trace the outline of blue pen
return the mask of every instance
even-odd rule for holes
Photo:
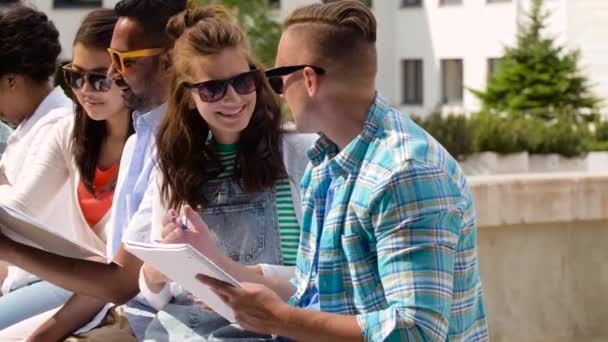
[[[181,217],[182,223],[178,226],[184,230],[188,229],[187,223],[187,219],[185,214]],[[177,225],[177,217],[174,215],[172,215],[170,221],[173,223]]]

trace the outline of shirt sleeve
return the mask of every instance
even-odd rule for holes
[[[161,310],[173,297],[171,290],[170,284],[167,282],[160,292],[156,293],[151,290],[148,285],[143,272],[143,266],[142,266],[139,273],[139,285],[140,291],[146,300],[151,306],[157,310]]]
[[[149,242],[161,239],[162,229],[161,220],[161,216],[164,211],[160,198],[159,185],[160,176],[155,168],[152,173],[150,182],[143,199],[137,211],[129,224],[128,228],[123,237],[123,241],[132,240],[130,241]],[[157,293],[153,292],[149,287],[145,279],[142,266],[139,276],[139,287],[141,293],[149,304],[157,310],[161,309],[173,298],[174,294],[171,288],[171,283],[166,283],[162,290]]]
[[[436,167],[411,162],[391,174],[387,182],[372,194],[371,221],[376,241],[377,266],[388,308],[378,311],[358,315],[357,319],[366,341],[445,341],[447,337],[453,290],[453,267],[462,219],[462,208],[466,206],[466,198],[459,187],[445,171]]]
[[[261,269],[264,276],[271,277],[279,278],[287,280],[291,280],[295,274],[295,266],[271,265],[273,264],[260,264]]]
[[[123,236],[122,241],[153,242],[155,240],[159,240],[162,228],[161,223],[161,219],[163,212],[162,206],[160,200],[160,194],[157,181],[158,172],[155,168],[151,174],[149,183],[137,211],[129,222],[128,226]]]
[[[70,177],[71,154],[68,147],[70,134],[73,126],[73,118],[66,118],[58,122],[53,121],[53,125],[49,124],[39,130],[28,151],[18,181],[11,185],[4,185],[0,187],[2,203],[18,209],[30,215],[41,219],[48,213],[49,205],[53,203],[53,197],[63,188]]]

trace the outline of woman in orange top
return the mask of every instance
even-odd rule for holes
[[[109,219],[120,159],[124,145],[129,135],[133,133],[130,111],[124,105],[120,91],[106,75],[111,62],[106,50],[110,45],[113,29],[117,20],[113,10],[104,9],[93,11],[85,18],[75,38],[73,49],[73,62],[64,67],[65,79],[77,99],[75,106],[75,115],[61,120],[49,132],[36,164],[25,172],[24,181],[12,187],[6,185],[0,186],[0,202],[18,209],[90,246],[105,252],[105,224]],[[0,330],[28,318],[55,308],[65,303],[70,298],[71,293],[39,279],[16,268],[11,268],[2,288],[4,294],[0,299]],[[101,310],[106,303],[98,302],[92,310]]]

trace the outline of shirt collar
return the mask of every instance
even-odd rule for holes
[[[361,133],[354,139],[341,151],[339,151],[337,145],[328,138],[323,135],[317,141],[307,152],[309,158],[313,166],[317,166],[327,159],[328,163],[329,171],[332,177],[341,175],[345,173],[352,174],[357,173],[365,157],[369,144],[377,135],[384,114],[390,107],[386,99],[377,92],[373,103],[369,110]]]
[[[160,122],[167,109],[167,103],[164,103],[159,106],[147,112],[134,111],[132,114],[133,121],[136,132],[143,127],[149,127],[153,128],[157,127]]]

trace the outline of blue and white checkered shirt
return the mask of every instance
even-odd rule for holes
[[[303,226],[298,254],[296,275],[293,282],[297,290],[289,302],[295,306],[302,306],[302,297],[311,286],[316,286],[321,311],[356,316],[365,341],[486,341],[488,334],[477,253],[477,234],[472,196],[463,173],[455,161],[444,148],[407,116],[392,108],[378,95],[368,114],[362,133],[341,151],[326,137],[321,137],[308,153],[311,162],[302,180]],[[319,248],[316,281],[311,266]],[[333,191],[332,203],[325,203],[330,183]],[[317,246],[316,234],[319,230],[323,233]]]

